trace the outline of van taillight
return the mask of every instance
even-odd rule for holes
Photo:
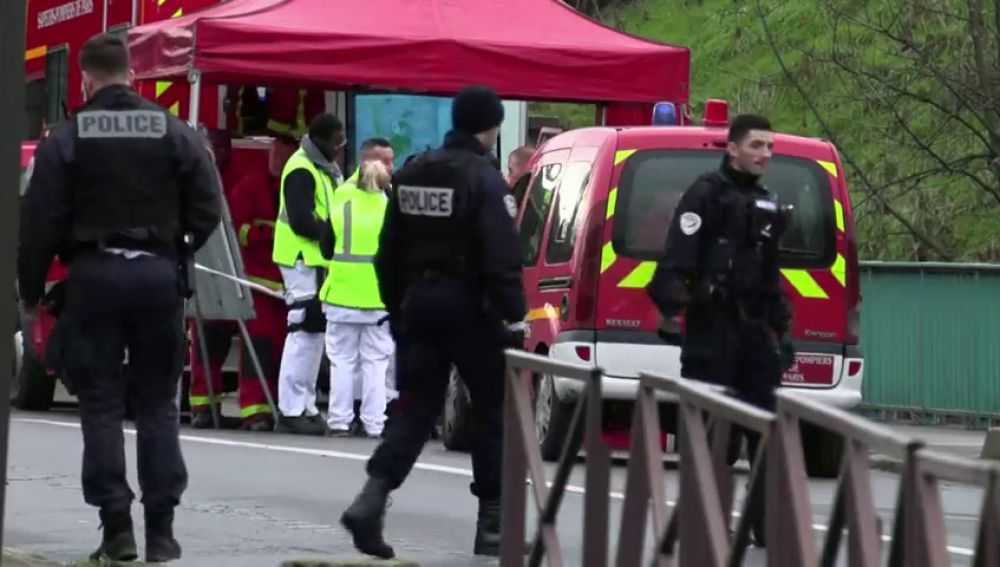
[[[576,303],[571,315],[577,328],[593,329],[596,325],[596,314],[598,286],[600,273],[601,253],[603,245],[604,221],[604,209],[597,207],[593,207],[588,216],[583,244],[580,256],[579,279],[573,283],[576,290]]]
[[[846,277],[845,283],[847,316],[846,340],[847,344],[857,345],[860,341],[860,316],[861,302],[860,269],[856,244],[853,238],[849,238],[847,242]]]

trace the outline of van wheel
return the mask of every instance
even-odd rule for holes
[[[535,427],[543,460],[550,462],[555,462],[559,460],[565,443],[569,441],[570,429],[574,407],[573,403],[560,400],[556,391],[554,378],[550,375],[546,375],[536,380],[535,397]]]
[[[444,447],[452,451],[468,451],[471,443],[471,427],[470,412],[471,406],[468,392],[456,369],[452,368],[446,393],[441,436]]]
[[[841,471],[844,448],[844,439],[839,435],[812,424],[800,423],[804,459],[808,476],[815,478],[837,478]]]
[[[25,343],[22,336],[22,355],[19,370],[13,380],[10,396],[11,404],[16,408],[29,411],[48,411],[51,407],[53,402],[56,383],[56,378],[48,373],[37,354]]]

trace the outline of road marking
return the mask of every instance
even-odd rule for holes
[[[211,445],[264,450],[271,451],[359,461],[367,461],[371,455],[356,453],[280,445],[268,443],[238,441],[193,435],[180,435],[181,441]],[[421,462],[417,462],[413,468],[426,471],[443,473],[471,478],[473,475],[470,469]],[[31,418],[12,418],[13,422],[29,423],[69,428],[80,429],[80,423]],[[956,546],[947,546],[950,554],[971,557],[975,556],[975,550]],[[568,484],[565,491],[577,494],[585,494],[585,488]],[[812,524],[813,530],[826,533],[829,529],[828,525]],[[608,496],[616,500],[624,500],[624,493],[613,491]],[[137,430],[130,428],[124,428],[125,433],[135,435]],[[892,542],[891,536],[881,535],[882,542]],[[676,506],[676,502],[668,500],[666,504],[672,508]],[[740,518],[740,512],[733,512],[733,517]]]

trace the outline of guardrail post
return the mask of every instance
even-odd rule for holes
[[[1000,473],[994,469],[990,474],[985,493],[977,538],[976,553],[973,567],[988,567],[1000,565]]]
[[[633,412],[629,460],[616,561],[617,567],[638,567],[642,560],[646,528],[646,521],[651,499],[654,519],[654,534],[659,534],[666,523],[665,491],[662,472],[662,454],[659,443],[659,426],[658,411],[654,390],[641,380]],[[660,550],[653,550],[659,556]]]
[[[881,548],[871,489],[870,466],[868,448],[858,440],[847,437],[845,445],[844,462],[841,483],[845,488],[846,509],[848,520],[849,561],[852,566],[875,567],[881,564]]]
[[[712,456],[708,446],[708,437],[701,409],[687,402],[683,393],[678,405],[678,421],[681,441],[684,452],[680,461],[680,485],[683,491],[683,497],[679,498],[678,507],[683,519],[679,526],[679,565],[722,566],[728,553],[728,536],[718,489]]]
[[[522,417],[516,409],[514,390],[523,386],[516,372],[508,366],[506,377],[504,413],[504,446],[503,455],[504,463],[502,481],[502,521],[501,554],[500,563],[502,567],[523,566],[524,558],[527,489],[526,488],[527,460],[519,428],[524,426]]]
[[[603,404],[602,385],[602,370],[594,368],[589,377],[585,433],[586,468],[584,513],[583,517],[584,551],[583,567],[603,567],[607,565],[609,540],[609,499],[611,458],[609,450],[602,437],[602,408]]]
[[[906,518],[906,523],[903,531],[904,543],[904,564],[908,567],[942,567],[950,565],[947,547],[946,531],[943,519],[943,512],[937,480],[924,472],[919,451],[915,451],[908,460],[906,470],[909,492],[904,509]]]
[[[771,445],[768,451],[766,495],[766,535],[769,547],[767,564],[771,567],[810,567],[816,565],[816,553],[807,482],[807,478],[801,444],[801,435],[797,418],[784,407],[784,401],[779,394],[777,404],[777,418],[770,435]]]
[[[728,463],[730,447],[734,442],[742,442],[742,428],[718,417],[710,428],[711,434],[711,455],[720,504],[725,526],[728,528],[733,504],[733,489],[734,485],[732,471]],[[749,461],[753,462],[752,455]]]

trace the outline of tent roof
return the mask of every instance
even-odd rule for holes
[[[690,51],[686,48],[659,44],[613,30],[575,12],[559,0],[234,0],[183,17],[136,27],[129,34],[133,62],[139,79],[178,79],[196,67],[205,81],[219,83],[320,86],[331,90],[359,88],[434,94],[452,94],[471,84],[490,85],[504,98],[600,102],[688,102]]]

